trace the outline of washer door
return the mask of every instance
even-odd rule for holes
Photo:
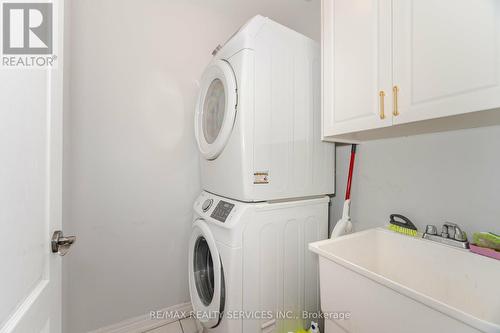
[[[200,321],[202,325],[208,328],[214,328],[219,324],[224,308],[225,292],[223,271],[221,261],[214,238],[208,226],[204,220],[199,219],[195,221],[189,245],[189,283],[191,300],[196,317]]]
[[[197,139],[200,152],[206,159],[211,160],[217,158],[224,148],[231,134],[236,115],[237,99],[237,87],[234,73],[229,63],[223,60],[217,60],[208,67],[202,76],[200,93],[198,99],[197,109],[195,115],[195,132]]]

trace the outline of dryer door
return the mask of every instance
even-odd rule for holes
[[[200,152],[207,159],[211,160],[217,158],[224,148],[231,134],[235,120],[237,103],[237,87],[234,73],[229,63],[223,60],[217,60],[207,67],[201,79],[197,108],[195,115],[195,131]]]
[[[195,221],[189,245],[189,284],[191,300],[195,315],[202,325],[208,328],[215,328],[219,323],[224,309],[225,293],[223,270],[221,261],[214,238],[206,222],[202,218]]]

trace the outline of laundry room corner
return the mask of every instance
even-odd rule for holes
[[[500,0],[0,0],[0,267],[0,333],[500,333],[500,23]]]
[[[72,83],[66,86],[65,132],[64,225],[67,234],[78,234],[77,244],[64,262],[64,332],[83,333],[141,316],[150,312],[189,303],[187,258],[194,202],[201,190],[198,151],[193,128],[193,122],[200,76],[212,58],[211,51],[231,36],[243,23],[256,14],[266,15],[318,41],[320,34],[320,5],[319,1],[176,1],[107,1],[70,1],[67,7],[68,66],[65,70]]]

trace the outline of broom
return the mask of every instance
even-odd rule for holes
[[[350,216],[350,196],[352,181],[352,177],[354,166],[356,150],[356,145],[352,143],[351,150],[350,161],[348,177],[344,204],[343,209],[342,218],[338,221],[333,230],[331,234],[330,238],[336,238],[352,232],[353,228]]]

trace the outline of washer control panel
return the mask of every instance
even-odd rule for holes
[[[235,205],[231,203],[221,200],[220,200],[210,216],[211,217],[223,223],[225,222],[231,211],[234,207]]]

